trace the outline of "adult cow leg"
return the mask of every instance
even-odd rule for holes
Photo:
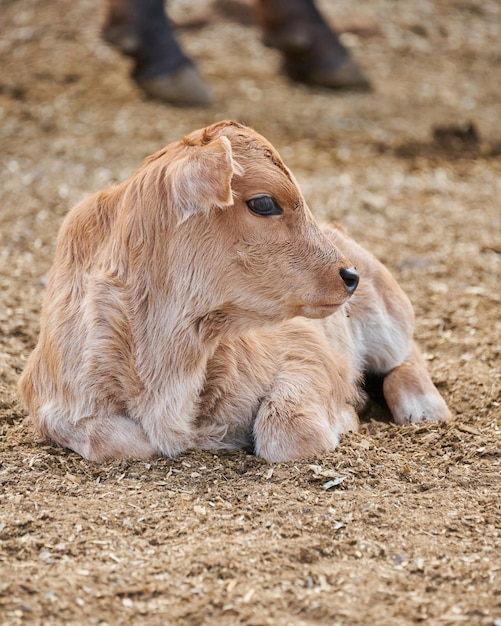
[[[123,53],[132,57],[135,61],[132,76],[141,89],[150,97],[178,105],[207,105],[212,101],[209,92],[190,58],[183,53],[174,35],[172,27],[165,13],[163,0],[108,0],[108,12],[103,31],[104,38]]]
[[[293,80],[335,89],[350,88],[369,89],[369,82],[352,58],[349,52],[342,44],[337,35],[329,26],[315,5],[314,0],[257,0],[258,13],[264,30],[264,44],[278,49],[284,54],[284,71]]]

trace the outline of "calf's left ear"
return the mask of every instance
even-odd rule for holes
[[[204,145],[188,146],[189,153],[175,161],[168,170],[167,176],[174,205],[181,210],[181,221],[185,221],[192,215],[202,212],[208,212],[211,208],[228,206],[233,204],[233,196],[231,186],[231,181],[234,174],[240,172],[239,166],[233,161],[231,143],[226,137],[222,136]]]

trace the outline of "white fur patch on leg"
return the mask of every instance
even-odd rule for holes
[[[397,403],[393,406],[392,411],[394,419],[397,424],[415,423],[429,421],[442,421],[450,418],[450,413],[444,401],[438,392],[432,393],[423,393],[415,395],[411,393],[402,392]]]

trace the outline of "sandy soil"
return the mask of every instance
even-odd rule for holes
[[[204,15],[205,27],[181,31],[180,37],[213,90],[217,104],[207,110],[180,110],[145,101],[128,78],[129,63],[101,42],[102,5],[95,0],[0,0],[3,26],[0,42],[0,242],[0,437],[0,624],[189,624],[304,625],[501,624],[501,444],[500,303],[501,223],[500,196],[501,6],[496,0],[368,1],[354,7],[348,0],[322,1],[325,12],[339,27],[364,26],[342,36],[375,84],[373,94],[336,94],[292,84],[279,74],[280,55],[261,46],[257,29],[222,18],[210,2],[172,1],[172,15],[177,21]],[[91,192],[132,173],[148,154],[190,131],[222,118],[233,118],[253,126],[274,143],[296,175],[317,218],[337,220],[388,265],[412,299],[417,313],[417,334],[436,382],[456,417],[452,423],[396,428],[382,409],[375,408],[363,423],[360,433],[344,437],[338,450],[324,457],[273,466],[243,452],[229,455],[195,451],[173,460],[92,464],[67,451],[35,441],[16,397],[16,380],[37,337],[39,310],[59,224],[69,208]],[[453,132],[433,131],[454,124]]]

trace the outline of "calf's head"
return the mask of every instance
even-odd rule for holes
[[[255,131],[234,122],[221,122],[186,136],[181,142],[171,144],[148,160],[136,178],[136,217],[130,219],[127,239],[133,247],[135,237],[145,246],[151,273],[157,273],[156,284],[164,280],[170,291],[186,301],[185,310],[200,315],[214,313],[259,321],[277,321],[300,315],[313,318],[326,317],[347,301],[357,286],[358,275],[351,265],[324,235],[313,218],[293,176],[271,144]]]

